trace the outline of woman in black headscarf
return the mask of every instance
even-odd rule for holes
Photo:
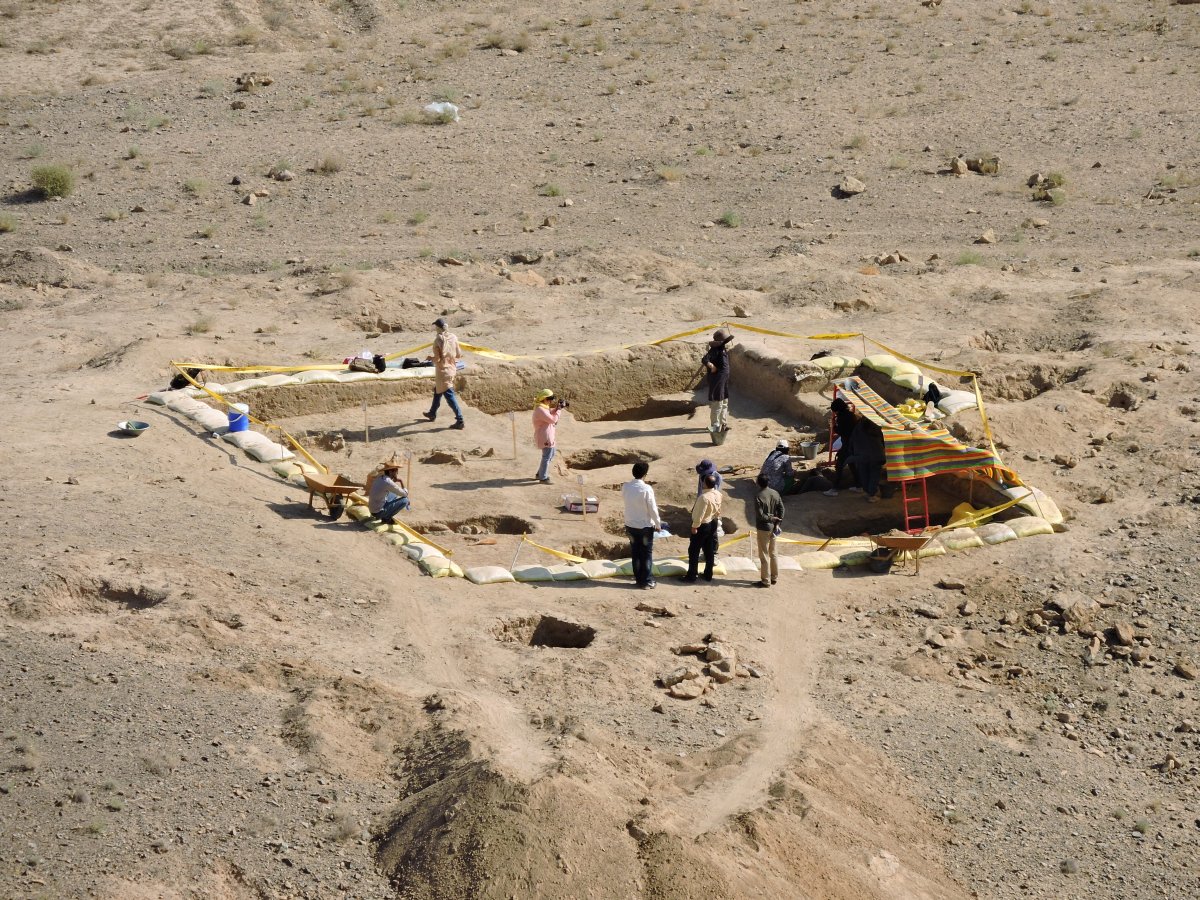
[[[847,467],[850,455],[850,439],[856,425],[855,407],[840,397],[835,397],[831,404],[831,410],[833,414],[833,437],[841,441],[835,455],[835,469],[832,488],[824,492],[826,496],[837,496],[842,477],[843,469]],[[858,475],[852,463],[848,466],[852,482],[850,490],[855,492],[860,491]]]

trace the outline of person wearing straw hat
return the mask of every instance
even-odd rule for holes
[[[458,361],[462,359],[462,353],[456,336],[448,331],[448,324],[445,318],[439,317],[432,323],[437,329],[432,348],[432,357],[435,369],[435,385],[431,409],[423,415],[429,421],[435,420],[443,396],[455,417],[452,429],[461,430],[465,427],[461,410],[454,389],[454,381],[457,374]]]
[[[408,492],[399,474],[399,465],[394,459],[381,462],[371,477],[368,492],[368,506],[372,515],[386,524],[393,524],[396,513],[411,508]]]
[[[541,452],[541,461],[534,479],[543,484],[550,484],[549,467],[556,453],[556,427],[562,410],[568,406],[568,402],[557,398],[551,389],[542,389],[536,395],[536,404],[532,416],[535,444]]]
[[[781,495],[796,492],[798,486],[790,455],[790,443],[785,437],[777,442],[776,446],[767,456],[760,469],[760,475],[766,478],[770,488]]]
[[[727,328],[720,328],[715,332],[702,361],[702,365],[707,375],[708,395],[710,414],[710,432],[722,432],[728,430],[728,394],[730,375],[730,360],[727,347],[734,337]]]

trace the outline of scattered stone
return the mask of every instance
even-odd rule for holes
[[[1064,860],[1060,863],[1060,869],[1063,874],[1077,874],[1079,871],[1079,863],[1074,859],[1069,858]]]
[[[1071,454],[1060,453],[1055,455],[1053,459],[1054,463],[1068,469],[1073,469],[1077,467],[1079,463],[1078,458]]]
[[[704,657],[707,661],[712,662],[723,660],[736,660],[736,653],[730,646],[720,643],[710,643],[706,649]]]
[[[534,264],[539,262],[543,259],[544,255],[542,251],[529,249],[527,250],[520,250],[512,252],[509,256],[510,261],[515,264]]]
[[[1015,625],[1019,623],[1021,619],[1020,614],[1014,610],[1010,610],[1005,612],[1005,613],[1001,619],[1001,624],[1006,625]]]
[[[966,161],[960,157],[956,157],[951,160],[949,167],[952,175],[965,176],[969,171]]]
[[[960,591],[965,590],[966,586],[964,582],[942,578],[936,582],[936,587],[945,590],[953,590]]]
[[[975,239],[974,243],[979,244],[993,244],[997,241],[994,229],[988,228],[977,238]]]
[[[667,695],[676,699],[697,699],[703,694],[709,684],[709,680],[706,676],[684,680],[670,687]]]
[[[695,666],[678,667],[666,675],[660,677],[660,680],[664,687],[671,687],[684,681],[697,679],[701,677],[701,671]]]
[[[546,286],[546,280],[534,270],[517,272],[511,271],[507,274],[507,279],[516,284],[532,287],[542,287]]]
[[[1029,218],[1023,223],[1025,227],[1030,227],[1040,229],[1048,227],[1050,224],[1049,220],[1044,218]]]
[[[1173,670],[1173,674],[1186,680],[1195,681],[1200,675],[1200,669],[1195,662],[1190,660],[1181,658],[1175,664]]]
[[[678,611],[674,606],[667,604],[655,604],[644,601],[638,603],[635,608],[637,611],[647,612],[660,617],[675,617],[679,615]]]
[[[842,197],[851,197],[863,193],[866,189],[866,185],[860,180],[852,176],[847,175],[842,178],[837,187],[838,194]]]
[[[684,644],[677,647],[673,648],[673,652],[677,655],[686,655],[701,654],[705,652],[707,648],[707,643],[696,643]]]
[[[945,611],[941,608],[924,605],[914,607],[914,612],[920,616],[931,619],[942,619],[945,615]]]
[[[247,193],[243,198],[242,203],[245,205],[251,206],[255,205],[257,201],[257,196],[253,193]]]
[[[879,265],[892,265],[910,261],[909,257],[901,251],[897,250],[886,254],[877,255],[874,259],[875,263]]]
[[[980,174],[989,175],[995,175],[999,174],[1000,164],[1000,159],[996,156],[985,158],[969,158],[965,160],[967,166],[970,171]]]
[[[1115,624],[1110,628],[1108,634],[1110,642],[1117,645],[1129,647],[1133,645],[1135,637],[1133,626],[1130,623],[1122,621]]]
[[[272,176],[275,180],[283,182],[294,180],[296,176],[290,169],[283,169],[275,172]]]
[[[438,257],[438,263],[443,266],[448,267],[460,267],[465,266],[465,262],[457,257],[449,256]]]
[[[958,607],[958,611],[960,615],[965,617],[973,615],[979,610],[977,606],[972,600],[964,600]]]
[[[237,99],[232,101],[230,105],[232,110],[243,110],[247,108],[247,105],[245,101],[240,99]]]
[[[234,80],[238,90],[243,91],[251,92],[260,87],[270,86],[273,82],[273,78],[265,73],[259,73],[252,71],[239,76]]]
[[[636,840],[640,842],[648,839],[649,833],[634,820],[630,820],[626,826],[628,833]]]

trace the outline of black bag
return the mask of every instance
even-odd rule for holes
[[[428,367],[433,366],[433,362],[429,360],[424,360],[417,358],[412,358],[406,357],[402,362],[402,369],[407,369],[421,367]]]

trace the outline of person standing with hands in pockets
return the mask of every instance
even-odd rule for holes
[[[568,406],[568,402],[557,398],[551,389],[542,389],[536,396],[537,404],[533,411],[532,418],[535,444],[541,452],[541,460],[539,468],[534,479],[543,484],[550,484],[549,467],[556,453],[556,427],[562,410]]]
[[[755,497],[756,535],[760,569],[760,587],[769,587],[778,582],[778,560],[776,540],[781,530],[780,525],[786,512],[780,494],[770,486],[767,474],[758,474],[756,481],[758,491]]]

